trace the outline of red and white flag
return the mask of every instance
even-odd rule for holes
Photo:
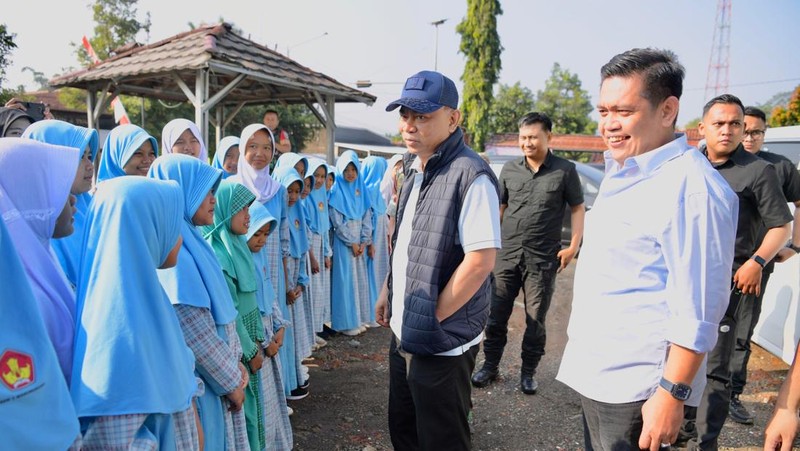
[[[130,124],[131,122],[125,109],[118,96],[112,100],[111,104],[114,109],[115,122],[119,124]],[[100,61],[91,44],[86,36],[83,36],[82,43],[93,63],[97,65]]]

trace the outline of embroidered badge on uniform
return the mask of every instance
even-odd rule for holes
[[[318,208],[321,212],[324,208],[324,204],[321,200],[318,204]]]
[[[0,379],[5,386],[12,390],[17,390],[29,385],[34,382],[35,378],[33,360],[30,355],[20,352],[12,350],[6,350],[0,358]]]
[[[295,219],[294,224],[295,228],[299,229],[300,227],[300,223],[299,219]]]

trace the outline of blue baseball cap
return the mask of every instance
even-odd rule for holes
[[[445,106],[456,109],[458,105],[458,93],[455,85],[452,80],[440,73],[432,71],[422,71],[408,78],[402,91],[401,98],[391,103],[386,107],[386,111],[392,111],[401,106],[408,108],[413,111],[421,113],[431,113]]]

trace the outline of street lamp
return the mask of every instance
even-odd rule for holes
[[[328,35],[328,32],[324,32],[324,33],[291,46],[287,46],[287,52],[286,56],[289,57],[290,55],[290,50],[297,47],[308,43],[326,36]]]
[[[435,33],[435,47],[434,66],[434,70],[438,72],[438,47],[439,35],[438,31],[440,26],[448,20],[447,18],[439,20],[430,23],[435,27],[436,32]]]

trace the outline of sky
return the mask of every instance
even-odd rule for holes
[[[453,79],[461,91],[464,56],[458,52],[460,37],[454,29],[466,15],[466,0],[282,0],[169,1],[159,0],[139,0],[139,14],[150,13],[152,24],[149,36],[138,35],[139,42],[154,42],[190,29],[188,23],[215,23],[221,17],[243,30],[247,38],[286,54],[306,66],[354,87],[357,80],[372,80],[373,86],[364,90],[378,97],[374,106],[341,104],[335,108],[336,125],[366,128],[382,135],[397,133],[398,112],[385,113],[385,105],[398,98],[405,79],[418,71],[434,69],[436,29],[430,22],[447,19],[438,29],[438,70]],[[520,83],[534,92],[543,88],[555,61],[578,76],[595,104],[600,86],[599,68],[616,54],[635,47],[667,48],[675,52],[687,70],[678,125],[699,117],[705,100],[705,86],[714,33],[717,0],[674,0],[661,2],[640,0],[510,0],[501,2],[503,13],[498,19],[498,30],[503,48],[500,84]],[[790,90],[800,84],[800,61],[796,49],[796,28],[800,20],[800,2],[796,0],[733,0],[730,37],[729,92],[740,97],[746,105],[765,102],[776,93]],[[28,8],[4,8],[1,20],[16,37],[17,46],[3,86],[14,87],[21,84],[36,88],[30,73],[21,71],[26,65],[50,77],[78,65],[70,42],[79,42],[83,35],[91,35],[94,25],[89,0],[43,0],[36,3],[40,15]]]

